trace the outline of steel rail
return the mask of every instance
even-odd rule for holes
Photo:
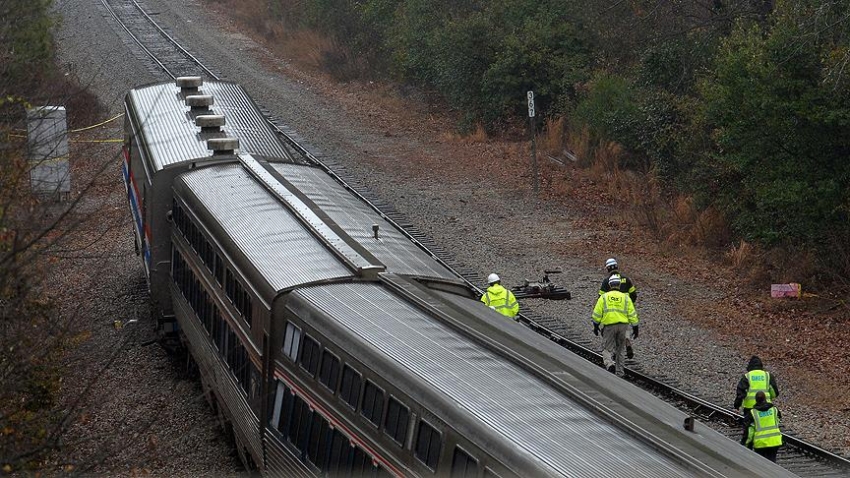
[[[141,40],[129,27],[121,18],[114,9],[108,0],[101,0],[102,4],[110,14],[127,33],[134,42],[169,76],[173,79],[177,77]],[[130,0],[134,7],[156,28],[158,32],[172,44],[182,53],[203,70],[207,75],[216,80],[221,79],[210,70],[199,60],[181,45],[176,40],[157,24],[136,0]]]

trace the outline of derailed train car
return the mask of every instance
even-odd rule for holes
[[[126,98],[125,176],[139,250],[145,263],[161,336],[186,345],[198,366],[207,396],[232,429],[238,451],[246,465],[274,476],[449,476],[456,477],[573,476],[789,476],[786,471],[709,429],[683,430],[684,415],[663,402],[575,356],[533,332],[480,305],[473,290],[364,202],[277,137],[241,86],[225,82],[202,82],[194,78],[136,88]]]

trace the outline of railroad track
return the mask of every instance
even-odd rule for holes
[[[163,73],[172,78],[201,75],[215,81],[221,79],[183,47],[152,18],[136,0],[100,0],[107,12]],[[482,292],[477,285],[483,283],[483,278],[473,269],[463,267],[447,252],[428,239],[390,205],[371,194],[364,185],[353,179],[344,166],[330,158],[314,155],[304,139],[284,124],[269,111],[264,111],[265,115],[291,149],[325,171],[346,188],[367,202],[377,213],[403,230],[407,237],[443,265],[463,277],[471,287]],[[736,441],[740,435],[739,415],[691,394],[661,380],[644,374],[637,365],[626,366],[626,379],[651,392]],[[839,477],[850,475],[850,460],[830,452],[786,432],[784,436],[785,446],[780,450],[778,463],[790,471],[802,476]],[[533,311],[520,315],[519,321],[563,347],[601,366],[602,356],[591,349],[587,341],[566,331],[560,320],[537,315]]]
[[[147,54],[157,67],[173,79],[182,76],[197,76],[200,72],[209,79],[219,80],[219,78],[161,27],[143,8],[136,0],[101,0],[102,4],[108,13],[123,29],[135,43]]]

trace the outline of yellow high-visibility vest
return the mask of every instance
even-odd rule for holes
[[[779,426],[779,421],[777,409],[773,406],[767,410],[761,411],[753,408],[750,412],[754,421],[750,428],[748,444],[751,440],[754,449],[782,446],[782,435]]]
[[[752,370],[745,374],[748,380],[749,388],[746,396],[742,403],[742,408],[753,408],[756,402],[755,397],[758,391],[764,391],[767,403],[772,403],[772,400],[775,396],[775,392],[771,392],[770,381],[770,377],[768,372],[761,370]]]
[[[616,290],[612,290],[599,297],[592,313],[592,320],[597,323],[603,326],[611,325],[619,323],[625,323],[633,325],[637,325],[639,321],[637,313],[631,300],[627,294]]]
[[[519,304],[513,293],[499,284],[495,284],[490,286],[480,299],[484,304],[493,308],[498,312],[508,317],[515,317],[519,311]]]

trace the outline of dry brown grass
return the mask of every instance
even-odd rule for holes
[[[445,130],[441,132],[440,137],[442,141],[463,144],[482,144],[489,143],[491,139],[484,128],[481,124],[477,124],[475,128],[470,133],[466,134],[459,133],[455,130]]]
[[[765,250],[744,240],[740,240],[737,244],[730,245],[723,257],[745,284],[762,286],[769,283],[776,283],[799,282],[805,284],[812,284],[817,283],[816,276],[819,270],[817,254],[811,250],[791,250],[787,247],[777,247]]]
[[[615,207],[617,220],[626,221],[649,232],[662,243],[672,248],[702,246],[714,248],[727,246],[731,237],[730,230],[722,215],[714,208],[698,209],[691,198],[684,196],[666,197],[655,170],[637,171],[623,167],[627,160],[627,154],[622,146],[615,142],[594,143],[587,128],[577,131],[569,129],[563,118],[547,121],[539,140],[541,151],[559,159],[567,157],[566,152],[570,152],[578,166],[582,167],[588,176],[596,185],[601,200],[609,198]]]
[[[297,27],[298,20],[285,17],[285,12],[300,11],[298,6],[286,5],[293,2],[283,1],[280,9],[282,17],[274,17],[267,2],[263,0],[223,0],[219,3],[227,10],[227,15],[239,26],[238,31],[247,35],[268,47],[277,57],[296,63],[302,68],[318,72],[327,64],[329,55],[338,49],[329,38],[314,31],[305,30]]]
[[[726,259],[735,270],[739,271],[753,263],[754,259],[756,255],[754,246],[742,239],[738,244],[731,245],[724,255]]]
[[[565,118],[561,117],[556,119],[546,119],[542,133],[538,137],[537,141],[538,149],[541,154],[551,156],[560,160],[565,160],[565,145],[566,123]]]

